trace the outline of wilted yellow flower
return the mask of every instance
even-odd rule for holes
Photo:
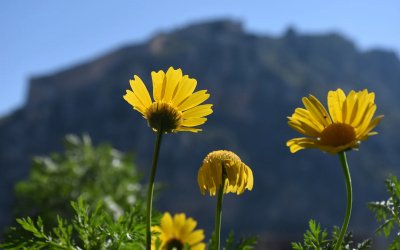
[[[365,140],[370,136],[378,133],[372,131],[384,116],[373,117],[376,110],[376,104],[374,103],[375,95],[373,92],[369,92],[366,89],[358,92],[352,91],[347,96],[340,88],[335,91],[329,91],[327,98],[329,114],[317,98],[311,95],[302,99],[305,109],[301,108],[297,108],[292,116],[288,117],[289,121],[288,124],[295,130],[307,136],[302,138],[295,138],[288,141],[287,145],[293,153],[305,148],[316,148],[333,154],[353,148],[358,148],[360,142]]]
[[[230,192],[238,194],[243,193],[245,189],[252,190],[253,186],[253,174],[251,169],[245,164],[241,160],[236,154],[230,151],[222,150],[214,151],[208,154],[204,160],[198,172],[198,183],[200,190],[203,196],[207,190],[211,196],[215,196],[218,188],[224,183],[224,193],[228,193]]]
[[[205,117],[213,112],[210,104],[199,105],[210,97],[206,90],[194,91],[198,82],[187,75],[182,75],[181,69],[174,70],[171,66],[165,74],[162,70],[156,72],[154,71],[151,73],[153,86],[153,102],[143,81],[136,75],[130,82],[132,90],[127,90],[124,98],[128,103],[132,105],[135,110],[139,111],[148,122],[149,126],[156,131],[160,129],[165,133],[181,131],[197,132],[202,130],[195,127],[205,123],[207,119]]]
[[[175,214],[173,218],[170,213],[166,212],[162,217],[161,221],[160,226],[154,226],[152,231],[160,233],[158,237],[161,241],[160,250],[183,250],[186,243],[190,248],[190,250],[204,250],[206,245],[202,241],[204,238],[204,234],[203,230],[194,230],[197,224],[195,220],[191,218],[186,218],[185,213]],[[156,236],[154,236],[152,244],[152,250],[156,249],[155,242],[156,244]]]

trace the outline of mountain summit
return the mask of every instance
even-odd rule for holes
[[[388,173],[398,174],[400,143],[396,130],[400,125],[400,117],[397,110],[400,104],[396,94],[400,92],[400,61],[394,53],[382,50],[360,51],[351,41],[335,33],[315,35],[301,34],[291,28],[280,38],[248,33],[239,22],[223,20],[196,24],[166,33],[159,34],[144,43],[124,47],[96,59],[56,73],[31,79],[28,98],[25,105],[13,113],[0,119],[0,165],[2,172],[0,176],[0,227],[10,223],[13,185],[28,175],[31,156],[60,150],[62,137],[68,133],[88,133],[95,142],[109,141],[120,150],[135,152],[135,161],[146,174],[149,169],[154,135],[140,116],[122,98],[134,74],[139,75],[150,89],[150,72],[172,66],[197,79],[199,88],[208,90],[211,95],[209,103],[214,104],[214,111],[200,134],[184,133],[165,137],[161,153],[157,180],[163,182],[168,186],[155,205],[160,211],[185,212],[198,219],[200,226],[211,229],[215,199],[201,196],[197,186],[196,176],[202,160],[212,150],[225,149],[235,151],[254,170],[254,191],[233,199],[227,195],[224,212],[224,228],[243,232],[302,233],[311,217],[327,225],[341,225],[345,200],[345,189],[338,157],[311,150],[291,154],[285,144],[287,140],[297,135],[287,126],[287,118],[301,103],[301,98],[311,93],[324,101],[327,91],[339,88],[360,90],[365,88],[376,93],[379,114],[385,114],[385,119],[376,130],[381,133],[362,144],[359,152],[349,152],[349,162],[354,184],[354,206],[351,229],[372,232],[375,226],[373,217],[366,207],[366,202],[384,197],[383,181]]]

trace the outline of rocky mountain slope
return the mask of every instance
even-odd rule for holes
[[[399,173],[400,151],[399,135],[396,130],[400,125],[399,103],[400,61],[394,53],[381,50],[360,51],[352,42],[338,34],[304,35],[290,28],[281,38],[247,33],[238,22],[223,20],[196,24],[167,33],[159,34],[146,42],[125,47],[86,63],[52,74],[32,79],[26,104],[18,110],[0,120],[0,215],[0,226],[10,223],[13,183],[27,176],[30,156],[46,154],[61,149],[61,138],[68,133],[89,133],[95,142],[108,141],[121,150],[134,152],[137,163],[144,172],[148,172],[154,140],[154,135],[140,115],[132,109],[122,98],[134,73],[138,75],[150,86],[150,72],[172,66],[182,68],[183,72],[197,79],[199,88],[208,90],[211,94],[209,102],[214,104],[214,111],[200,134],[184,133],[167,135],[163,142],[157,179],[167,185],[155,206],[162,211],[185,212],[198,219],[201,227],[212,228],[215,199],[201,196],[197,186],[197,171],[205,155],[212,150],[227,149],[235,151],[253,170],[255,178],[254,190],[241,196],[227,195],[224,205],[224,229],[232,228],[243,233],[257,232],[262,233],[299,235],[305,229],[309,218],[314,218],[328,226],[342,223],[345,200],[345,189],[338,157],[311,150],[291,154],[285,146],[286,140],[298,135],[288,127],[286,118],[301,104],[301,97],[312,93],[324,101],[327,91],[340,87],[346,90],[367,88],[377,94],[378,113],[386,116],[377,130],[380,134],[362,144],[359,152],[348,153],[354,186],[354,212],[350,227],[360,233],[372,232],[375,226],[373,217],[366,207],[366,201],[384,199],[383,179],[390,173]]]

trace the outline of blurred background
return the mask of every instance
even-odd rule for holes
[[[200,134],[179,134],[166,136],[163,143],[157,180],[163,185],[155,205],[159,211],[184,212],[198,220],[209,237],[213,224],[215,199],[201,196],[197,186],[197,170],[207,153],[217,149],[228,149],[236,152],[253,170],[255,177],[254,190],[241,196],[228,195],[225,200],[223,230],[225,234],[231,229],[242,235],[257,234],[263,244],[282,249],[288,248],[289,242],[300,239],[311,217],[327,227],[342,224],[345,204],[345,189],[338,157],[309,150],[292,155],[285,146],[287,140],[298,135],[286,125],[286,119],[301,103],[301,97],[311,93],[325,102],[327,91],[340,87],[346,91],[368,89],[376,93],[377,113],[386,116],[376,130],[380,133],[362,144],[359,152],[349,152],[348,157],[354,184],[354,208],[350,228],[360,238],[372,235],[377,226],[366,202],[385,199],[384,179],[390,174],[398,174],[400,144],[397,129],[400,125],[399,100],[396,94],[400,93],[400,35],[398,31],[400,2],[393,0],[378,4],[374,1],[288,1],[262,2],[202,1],[190,3],[183,1],[158,2],[154,1],[18,1],[0,2],[1,61],[0,88],[0,228],[12,224],[15,215],[31,214],[29,202],[23,202],[24,195],[15,195],[15,184],[29,177],[33,156],[63,151],[62,140],[66,134],[89,134],[94,145],[107,141],[119,151],[133,154],[132,161],[146,179],[151,157],[154,135],[145,122],[122,98],[134,74],[138,75],[150,86],[150,72],[174,66],[198,80],[198,88],[210,90],[214,111]]]

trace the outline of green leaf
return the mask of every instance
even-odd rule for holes
[[[334,227],[331,235],[331,239],[328,238],[328,234],[326,230],[321,228],[320,224],[313,220],[309,220],[309,228],[304,235],[303,243],[297,242],[293,242],[291,245],[293,250],[333,250],[338,238],[340,230],[338,227]],[[344,250],[350,249],[355,250],[365,250],[370,248],[372,240],[368,239],[356,245],[353,241],[353,236],[351,232],[348,232],[345,236],[343,241],[342,246]]]
[[[129,210],[126,215],[115,221],[110,217],[112,217],[107,210],[105,210],[101,201],[99,201],[93,210],[82,197],[76,201],[71,203],[75,212],[75,218],[70,220],[57,217],[57,225],[50,230],[45,230],[42,220],[39,217],[35,223],[30,217],[18,219],[17,220],[21,227],[20,229],[30,233],[26,238],[20,237],[9,238],[1,247],[7,250],[14,249],[59,249],[70,250],[87,249],[91,250],[104,249],[144,249],[145,243],[145,227],[144,212],[141,206],[135,207]]]
[[[399,238],[400,230],[400,184],[395,176],[391,176],[385,180],[385,183],[389,197],[385,201],[375,202],[370,202],[367,207],[373,212],[378,223],[381,223],[376,230],[376,234],[383,234],[387,238],[392,237],[393,239],[390,246],[390,249],[400,249],[400,236]]]
[[[95,204],[101,199],[104,203],[103,208],[109,211],[113,219],[117,220],[122,214],[135,204],[143,202],[144,192],[140,182],[141,176],[133,163],[133,156],[122,153],[105,143],[95,147],[87,135],[80,137],[73,135],[65,136],[64,152],[34,158],[32,164],[31,171],[28,179],[20,182],[15,186],[16,196],[16,206],[14,210],[19,212],[14,216],[36,218],[40,215],[43,220],[43,225],[51,227],[58,223],[56,219],[58,214],[63,218],[72,218],[74,212],[69,205],[70,200],[76,200],[81,197],[90,204]]]
[[[229,235],[225,241],[225,247],[224,247],[220,249],[229,250],[254,250],[257,243],[257,237],[243,237],[238,240],[235,240],[235,235],[233,231],[230,231]],[[215,232],[213,232],[208,243],[208,250],[214,250],[216,249],[215,244]]]

